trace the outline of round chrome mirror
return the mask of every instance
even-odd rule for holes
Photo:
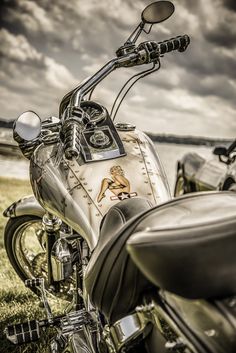
[[[173,13],[175,9],[174,4],[169,1],[159,1],[152,3],[146,7],[143,11],[141,15],[142,20],[144,23],[153,24],[162,22],[169,18]]]
[[[40,135],[41,129],[41,120],[40,118],[35,112],[31,111],[27,111],[23,113],[22,113],[15,122],[14,127],[14,131],[18,136],[24,140],[29,141],[30,141],[36,138]]]

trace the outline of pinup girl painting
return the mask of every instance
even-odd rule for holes
[[[113,194],[117,196],[121,193],[130,193],[130,183],[128,179],[124,176],[124,172],[122,168],[119,166],[113,166],[110,170],[111,178],[104,178],[102,181],[100,192],[97,198],[97,202],[99,203],[106,196],[105,194],[107,190],[110,190]]]

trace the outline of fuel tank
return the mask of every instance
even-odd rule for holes
[[[170,192],[166,176],[163,169],[152,142],[145,134],[137,130],[125,132],[118,132],[123,143],[126,155],[115,159],[102,160],[88,163],[84,163],[82,159],[83,158],[71,161],[64,159],[62,145],[58,144],[50,145],[41,144],[35,151],[31,159],[30,170],[31,182],[34,193],[40,204],[49,212],[56,215],[69,225],[83,237],[87,242],[91,250],[96,246],[99,234],[99,229],[102,218],[114,204],[128,198],[142,197],[149,200],[154,206],[170,199]]]

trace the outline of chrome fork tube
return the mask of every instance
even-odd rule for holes
[[[53,284],[52,266],[51,261],[51,251],[56,239],[59,237],[59,231],[61,226],[62,220],[57,217],[49,213],[47,213],[43,216],[42,223],[42,227],[46,234],[46,254],[47,258],[48,276],[48,282],[49,286]]]

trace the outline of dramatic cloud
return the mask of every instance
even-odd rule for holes
[[[23,110],[33,108],[44,114],[49,115],[49,108],[53,108],[56,113],[59,100],[71,87],[71,85],[75,85],[77,81],[65,66],[39,52],[28,42],[27,38],[22,35],[14,35],[5,29],[1,29],[0,34],[1,48],[0,46],[1,63],[0,80],[5,83],[0,88],[0,95],[1,111],[4,112],[4,109],[8,112],[5,114],[11,118],[16,116]],[[55,95],[54,90],[56,91],[58,96]]]
[[[223,2],[227,8],[236,12],[236,2],[233,0],[224,0],[224,2]]]
[[[24,36],[20,35],[15,36],[9,32],[5,29],[1,29],[0,32],[0,43],[1,41],[0,51],[1,55],[6,57],[9,61],[14,61],[25,62],[29,61],[34,62],[34,61],[39,62],[42,58],[42,54],[38,52],[35,48],[32,47]]]
[[[57,115],[58,104],[63,95],[87,76],[91,75],[115,55],[115,51],[128,37],[140,20],[140,14],[143,8],[152,1],[146,0],[89,0],[85,1],[43,0],[32,1],[26,0],[2,0],[0,6],[1,19],[0,40],[0,54],[1,58],[0,77],[2,84],[0,90],[0,105],[2,118],[15,118],[22,110],[35,109],[41,116]],[[162,58],[162,69],[138,84],[128,95],[121,109],[118,120],[127,120],[137,124],[140,128],[158,132],[206,135],[224,137],[236,135],[236,60],[236,6],[234,0],[173,0],[176,10],[173,16],[165,22],[154,26],[150,35],[143,34],[139,40],[154,39],[158,41],[178,35],[188,33],[191,38],[191,45],[185,53],[171,53]],[[116,92],[131,75],[142,68],[116,70],[95,92],[93,97],[110,108]]]

